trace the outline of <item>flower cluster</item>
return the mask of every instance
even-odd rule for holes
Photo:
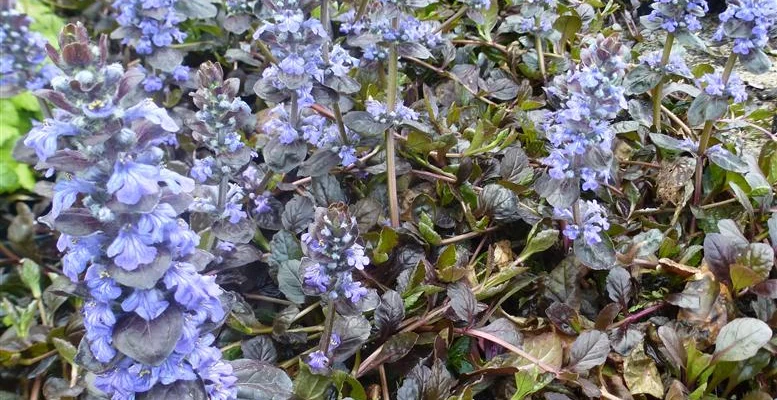
[[[249,14],[253,12],[255,5],[258,1],[246,0],[226,0],[226,6],[228,14]]]
[[[470,7],[474,8],[475,9],[482,10],[484,11],[490,8],[491,2],[488,0],[465,0],[464,3],[465,3]]]
[[[341,88],[349,85],[336,85],[332,82],[354,82],[349,86],[358,85],[348,75],[351,69],[359,65],[358,59],[351,57],[347,50],[338,45],[332,46],[331,51],[321,51],[329,44],[329,35],[318,19],[306,17],[296,0],[278,0],[275,8],[255,33],[254,38],[268,44],[271,52],[277,62],[264,70],[262,77],[255,86],[257,93],[264,99],[278,103],[272,110],[273,117],[261,126],[263,131],[284,145],[290,145],[304,141],[321,149],[330,149],[340,156],[342,165],[346,166],[356,162],[356,151],[352,144],[360,140],[356,133],[331,123],[311,110],[314,103],[313,88],[319,86]]]
[[[746,88],[743,81],[736,73],[732,73],[724,84],[723,77],[721,71],[717,71],[712,73],[707,73],[697,80],[697,85],[703,89],[705,93],[713,97],[724,98],[733,98],[735,103],[744,103],[747,99],[747,95]]]
[[[600,36],[595,43],[581,50],[581,64],[565,76],[557,76],[554,80],[554,86],[547,89],[548,93],[559,98],[562,108],[550,114],[544,128],[552,147],[549,155],[542,162],[549,167],[549,177],[558,180],[577,178],[583,179],[582,190],[596,190],[600,181],[607,181],[610,177],[609,162],[602,162],[612,158],[612,143],[614,136],[610,124],[620,110],[627,108],[623,89],[620,85],[626,69],[624,57],[628,52],[615,38],[611,37],[606,39]]]
[[[399,123],[405,120],[415,121],[419,119],[419,114],[410,108],[405,106],[402,104],[397,104],[394,111],[389,111],[387,105],[370,98],[365,102],[365,110],[373,116],[374,121],[382,124],[387,123]]]
[[[129,44],[140,54],[145,55],[152,54],[156,49],[167,47],[174,43],[183,43],[187,36],[185,32],[179,30],[178,25],[185,20],[185,16],[176,11],[175,6],[178,0],[115,0],[111,6],[119,13],[116,19],[121,28],[114,33],[113,37],[122,39],[122,44]]]
[[[608,229],[610,225],[606,218],[607,212],[596,200],[591,201],[579,201],[580,215],[580,222],[576,222],[572,211],[568,209],[554,209],[554,217],[557,219],[567,221],[567,224],[563,231],[564,236],[571,240],[575,240],[582,235],[588,245],[592,245],[602,242],[601,234]]]
[[[137,66],[146,76],[142,83],[142,86],[145,92],[152,93],[165,89],[165,81],[171,81],[178,84],[181,84],[188,81],[190,72],[189,67],[181,65],[175,67],[171,73],[158,72],[156,75],[151,73],[141,66]]]
[[[706,0],[656,0],[651,6],[653,9],[649,15],[642,17],[641,22],[648,28],[654,30],[663,29],[669,33],[694,32],[701,29],[700,18],[704,17],[708,10],[708,6]]]
[[[752,50],[760,50],[764,48],[769,40],[770,35],[774,35],[773,29],[777,22],[777,0],[729,0],[727,4],[727,9],[718,16],[722,23],[714,35],[715,40],[722,40],[725,35],[734,40],[733,52],[745,56],[750,54]]]
[[[145,78],[139,70],[124,71],[120,64],[107,64],[107,38],[103,35],[98,46],[92,46],[83,26],[68,25],[60,36],[61,54],[52,54],[53,61],[67,73],[52,80],[53,90],[39,92],[56,107],[52,117],[32,129],[24,141],[39,157],[37,168],[61,172],[54,189],[52,212],[42,220],[61,232],[57,247],[66,253],[63,259],[63,272],[73,281],[83,283],[87,291],[83,309],[86,345],[96,361],[103,364],[96,372],[95,386],[116,399],[134,399],[136,393],[150,391],[155,385],[186,384],[211,399],[231,399],[237,396],[230,365],[223,362],[219,349],[211,345],[215,339],[208,331],[224,320],[225,314],[219,296],[222,292],[214,277],[201,275],[195,265],[198,237],[180,216],[185,210],[195,182],[165,167],[165,145],[176,143],[175,134],[179,128],[166,112],[147,99],[135,104],[129,91]]]
[[[327,208],[317,208],[314,221],[309,227],[308,232],[302,235],[302,241],[305,245],[306,255],[302,260],[301,267],[301,273],[303,277],[304,290],[311,295],[317,295],[333,301],[346,300],[353,304],[358,303],[369,291],[358,282],[354,280],[352,273],[354,269],[361,270],[369,263],[369,258],[365,256],[364,247],[356,242],[359,234],[355,218],[349,215],[347,206],[343,204],[335,204]]]
[[[505,20],[506,27],[500,29],[508,29],[515,32],[525,34],[537,35],[541,37],[546,37],[554,32],[553,25],[558,16],[556,11],[557,3],[555,0],[541,0],[521,3],[520,13],[508,16]]]
[[[54,65],[44,63],[46,56],[45,47],[46,41],[39,33],[30,31],[31,18],[15,9],[15,0],[10,0],[0,1],[0,97],[9,97],[24,89],[35,90],[44,87],[59,71]]]
[[[654,51],[649,53],[639,56],[639,61],[653,70],[660,72],[667,75],[675,75],[687,78],[692,79],[693,75],[685,62],[683,53],[679,51],[672,51],[666,64],[662,66],[662,51]]]
[[[409,13],[404,12],[402,8],[409,6],[390,3],[374,9],[357,21],[355,10],[351,10],[341,15],[340,32],[351,36],[351,42],[358,43],[362,49],[364,59],[368,61],[384,60],[388,55],[388,47],[392,42],[398,45],[409,44],[419,45],[432,49],[440,45],[443,41],[443,37],[437,30],[439,23],[419,20]],[[396,18],[396,27],[393,23]]]

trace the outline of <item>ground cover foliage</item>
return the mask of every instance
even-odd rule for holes
[[[623,2],[592,0],[383,0],[379,1],[217,0],[0,0],[0,184],[3,234],[0,243],[0,383],[2,399],[550,399],[770,399],[776,397],[777,272],[773,271],[777,236],[777,120],[769,89],[749,82],[749,77],[775,74],[773,40],[777,35],[777,1],[765,0]],[[689,52],[703,55],[704,62],[687,63]]]

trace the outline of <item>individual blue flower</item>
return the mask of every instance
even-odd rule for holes
[[[157,193],[159,190],[158,182],[160,177],[160,172],[158,167],[134,162],[128,159],[116,161],[113,173],[107,183],[106,187],[109,193],[116,194],[117,199],[124,204],[132,205],[137,204],[143,196]]]
[[[102,324],[108,326],[113,326],[116,322],[116,317],[109,303],[105,302],[91,301],[87,301],[84,305],[82,310],[85,324],[93,325]]]
[[[359,60],[349,54],[347,50],[342,47],[338,44],[333,47],[329,57],[329,70],[334,76],[343,77],[347,75],[354,68],[359,66]]]
[[[269,203],[269,195],[258,195],[254,200],[255,207],[253,211],[257,214],[264,214],[272,211],[272,208]]]
[[[202,159],[195,159],[194,164],[189,174],[199,183],[204,183],[207,179],[213,176],[213,167],[215,160],[210,156]]]
[[[405,120],[415,121],[419,118],[419,114],[413,110],[401,104],[396,104],[394,111],[389,111],[386,105],[370,98],[365,101],[365,108],[367,112],[371,114],[376,122],[384,123],[388,122],[393,123],[399,123]]]
[[[159,180],[165,183],[167,189],[175,194],[192,192],[194,189],[194,181],[191,179],[166,168],[161,168],[159,172]]]
[[[169,307],[169,302],[165,300],[161,292],[156,289],[135,289],[121,304],[122,310],[129,312],[134,312],[139,316],[147,321],[155,319],[165,311]]]
[[[169,245],[169,249],[175,254],[179,256],[183,256],[193,253],[199,242],[200,238],[195,232],[190,229],[188,224],[183,219],[179,218],[176,224],[168,225],[167,238]]]
[[[65,136],[72,136],[78,134],[79,130],[76,126],[68,121],[64,121],[48,119],[43,123],[35,125],[24,140],[25,145],[34,149],[38,158],[45,162],[47,158],[51,156],[56,152],[59,138]]]
[[[56,219],[62,211],[70,208],[75,202],[79,194],[91,194],[94,190],[94,186],[89,182],[75,178],[73,179],[62,179],[57,182],[54,187],[54,195],[52,198],[52,205],[51,218]]]
[[[146,99],[133,106],[126,109],[123,118],[125,122],[131,122],[138,119],[144,119],[154,124],[158,125],[167,132],[177,132],[179,128],[175,121],[170,117],[165,109],[158,106],[150,99]]]
[[[199,374],[205,382],[205,389],[208,395],[208,400],[230,400],[237,397],[237,388],[235,384],[238,379],[233,375],[233,371],[230,365],[219,360],[213,362],[208,366],[200,369]]]
[[[189,67],[181,65],[176,67],[175,68],[172,73],[173,79],[178,82],[186,82],[189,78],[190,71]]]
[[[317,350],[309,355],[307,363],[310,367],[313,372],[323,372],[328,368],[329,364],[329,358],[321,350]]]
[[[330,281],[330,277],[324,266],[316,262],[315,264],[308,266],[305,271],[303,277],[303,283],[307,286],[321,293],[327,292]]]
[[[242,210],[242,205],[233,202],[229,202],[225,204],[223,213],[222,214],[222,218],[226,218],[232,224],[237,224],[242,220],[247,217],[247,213]]]
[[[144,392],[151,389],[157,381],[158,377],[158,368],[152,367],[139,363],[135,363],[127,369],[128,374],[132,377],[132,390],[136,392]]]
[[[89,290],[89,294],[96,300],[102,302],[109,302],[116,299],[121,296],[122,291],[113,278],[111,278],[104,265],[93,263],[87,270],[85,278],[86,283]]]
[[[84,115],[91,119],[96,119],[100,120],[109,118],[113,115],[116,109],[111,100],[105,100],[99,99],[91,102],[82,106],[82,110],[84,113]]]
[[[171,205],[167,203],[160,203],[150,212],[141,214],[137,227],[138,232],[142,235],[149,235],[150,239],[147,243],[159,243],[163,241],[168,228],[172,224],[177,224],[177,214]]]
[[[339,283],[338,292],[342,294],[345,298],[349,299],[353,304],[357,303],[364,297],[369,293],[367,289],[362,286],[360,282],[356,281],[353,281],[351,274],[342,274]]]
[[[352,246],[344,251],[346,257],[346,261],[348,265],[355,268],[359,270],[363,270],[365,266],[369,264],[369,258],[365,256],[364,250],[363,246],[357,244],[353,244]]]
[[[136,269],[139,265],[151,263],[156,258],[157,252],[156,248],[147,244],[148,238],[137,231],[137,229],[131,226],[126,226],[120,229],[115,240],[109,246],[106,251],[106,256],[114,258],[114,263],[125,270],[131,271]]]
[[[168,385],[180,380],[189,381],[193,381],[197,379],[197,376],[191,364],[185,360],[185,356],[174,351],[169,357],[158,366],[158,379],[161,384]]]
[[[209,310],[208,314],[215,320],[219,320],[223,315],[223,311],[219,308],[210,309],[214,304],[215,299],[217,303],[218,296],[221,292],[220,288],[214,283],[212,279],[199,275],[191,264],[183,263],[177,263],[167,271],[163,279],[166,287],[175,290],[175,300],[189,310],[198,310],[202,311]]]
[[[112,345],[112,341],[113,327],[100,324],[97,324],[93,326],[89,326],[89,328],[86,332],[86,338],[89,342],[89,347],[96,359],[104,363],[108,363],[115,357],[117,353],[116,349]]]
[[[78,282],[78,275],[84,271],[91,260],[100,255],[100,244],[102,237],[97,233],[92,235],[83,237],[75,238],[65,234],[61,235],[58,241],[57,246],[60,251],[68,250],[68,252],[63,258],[63,273],[74,282]]]
[[[342,146],[338,152],[338,156],[339,156],[341,160],[341,164],[344,166],[349,166],[356,163],[359,160],[356,156],[356,149],[351,146]]]
[[[164,83],[161,77],[152,75],[145,78],[142,83],[144,90],[149,93],[158,91],[163,89]]]

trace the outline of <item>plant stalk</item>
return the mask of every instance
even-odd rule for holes
[[[693,205],[697,206],[701,203],[703,176],[704,155],[708,148],[714,125],[714,121],[706,121],[702,133],[697,154],[697,161],[695,173],[695,183],[694,190]],[[737,54],[732,52],[728,57],[722,77],[723,86],[725,86],[732,72],[737,59]]]
[[[661,113],[662,95],[661,97],[665,77],[662,76],[662,78],[653,90],[654,91],[653,100],[653,120],[656,132],[661,133]],[[661,65],[662,70],[667,65],[671,52],[674,40],[674,34],[668,32],[662,54]]]
[[[386,142],[386,154],[387,178],[389,202],[389,212],[390,222],[392,227],[398,227],[400,222],[399,217],[399,208],[396,169],[396,146],[392,128],[386,131],[386,132],[385,144]],[[387,108],[392,113],[396,108],[397,101],[398,71],[398,55],[396,43],[391,43],[389,47],[387,90]],[[392,25],[394,29],[398,29],[399,22],[398,17],[394,17],[392,21]]]
[[[542,44],[542,39],[539,35],[535,35],[535,49],[537,53],[538,57],[538,62],[543,81],[547,79],[546,67],[544,57],[544,52]]]
[[[334,320],[336,315],[335,308],[334,304],[330,302],[327,311],[326,322],[325,328],[320,340],[320,350],[328,357],[328,352],[331,340],[332,331],[333,331]]]
[[[464,5],[445,21],[436,29],[435,28],[434,33],[443,32],[447,32],[454,23],[465,14],[468,9],[468,5]]]

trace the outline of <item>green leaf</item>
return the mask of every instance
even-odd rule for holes
[[[368,136],[377,136],[381,134],[392,125],[390,122],[384,122],[376,121],[374,117],[369,113],[365,111],[352,111],[343,115],[343,123],[350,129],[360,134]]]
[[[332,378],[339,393],[343,396],[347,396],[354,400],[367,400],[367,395],[365,390],[360,381],[345,371],[337,370],[332,373]]]
[[[459,253],[456,245],[452,244],[445,247],[445,249],[441,252],[436,264],[436,273],[438,278],[443,282],[449,283],[457,281],[465,275],[467,271],[467,267],[466,263],[469,261],[464,257],[461,257]]]
[[[712,356],[704,353],[700,351],[696,348],[695,341],[690,341],[690,344],[687,348],[686,382],[690,387],[697,383],[706,385],[707,378],[714,372],[714,367],[710,367],[712,360]]]
[[[720,331],[715,343],[714,359],[721,361],[741,361],[754,356],[760,348],[764,346],[772,337],[772,330],[768,325],[757,318],[738,318],[725,325]]]
[[[662,398],[664,392],[664,388],[658,368],[652,358],[645,353],[644,349],[644,345],[640,342],[624,360],[624,379],[627,386],[632,394],[648,394],[657,398]]]
[[[687,141],[679,140],[667,135],[656,133],[650,132],[649,136],[651,140],[656,146],[661,148],[667,150],[678,152],[686,151],[689,152],[694,152],[693,144]]]
[[[300,361],[299,366],[299,371],[294,382],[293,394],[300,399],[307,400],[322,400],[327,389],[332,383],[332,379],[326,376],[313,373],[305,362]]]
[[[21,279],[30,290],[32,294],[35,299],[39,299],[41,295],[40,276],[40,268],[38,264],[33,261],[29,259],[24,259],[22,264],[21,271]]]
[[[77,352],[77,348],[72,344],[68,341],[57,337],[52,338],[52,342],[54,346],[62,358],[68,362],[72,364],[74,362],[74,358]]]
[[[532,255],[546,250],[554,245],[558,241],[559,235],[559,231],[554,229],[546,229],[538,232],[541,223],[537,223],[533,228],[529,235],[526,245],[516,260],[520,263],[526,260]]]
[[[726,170],[738,173],[745,173],[749,171],[748,164],[738,156],[732,153],[726,149],[720,146],[713,146],[707,150],[706,154],[713,163]]]
[[[561,38],[559,40],[559,44],[563,50],[567,42],[573,41],[576,35],[580,30],[582,26],[582,21],[580,17],[576,15],[562,15],[556,19],[556,20],[553,24],[553,28],[561,34]]]
[[[648,66],[640,63],[625,76],[623,84],[628,94],[642,94],[656,87],[663,77],[662,73],[654,70]]]
[[[433,222],[430,216],[426,213],[422,213],[418,225],[419,231],[421,235],[429,244],[434,245],[439,245],[443,239],[441,237],[435,230]]]
[[[737,255],[735,262],[730,267],[731,281],[736,291],[749,287],[762,282],[767,279],[774,264],[774,251],[771,246],[764,243],[751,243]]]
[[[517,195],[512,191],[498,184],[488,184],[483,189],[478,198],[479,208],[479,213],[490,216],[496,222],[504,223],[513,222],[520,220],[520,216],[518,212],[519,206],[519,200]]]
[[[389,254],[394,247],[398,244],[398,235],[391,227],[383,227],[381,230],[377,246],[373,251],[373,262],[376,264],[381,264],[387,261],[389,257]]]
[[[553,380],[552,374],[547,374],[539,375],[539,371],[538,368],[529,368],[531,369],[521,370],[515,374],[516,392],[511,398],[511,400],[522,400],[527,396],[540,390]]]

